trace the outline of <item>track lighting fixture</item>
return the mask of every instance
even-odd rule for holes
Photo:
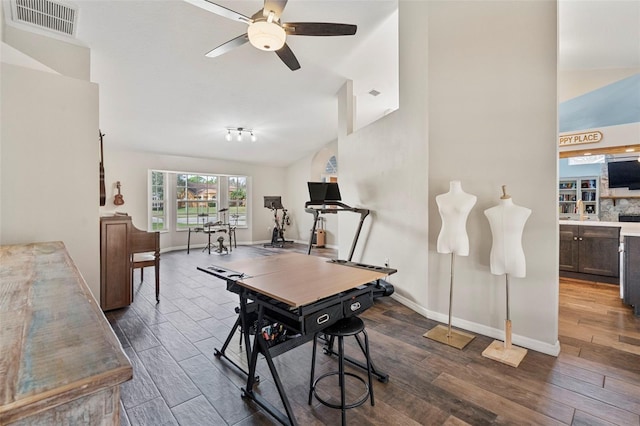
[[[253,129],[249,129],[241,127],[236,128],[227,128],[227,133],[225,136],[226,141],[231,141],[233,137],[233,134],[236,134],[236,139],[238,142],[242,142],[243,134],[248,133],[252,142],[258,141]]]

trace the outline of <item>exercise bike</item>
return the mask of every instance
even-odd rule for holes
[[[271,242],[263,245],[266,247],[273,247],[284,248],[285,243],[292,243],[293,241],[285,239],[285,227],[291,224],[289,216],[286,209],[282,205],[280,196],[264,196],[264,204],[265,208],[268,208],[273,211],[274,217],[274,227],[272,231]],[[277,212],[282,209],[282,214],[279,216]]]

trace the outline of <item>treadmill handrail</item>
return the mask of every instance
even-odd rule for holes
[[[342,211],[348,211],[358,213],[360,214],[360,219],[351,247],[348,259],[351,262],[355,249],[363,224],[365,218],[369,215],[370,211],[369,209],[362,209],[349,206],[339,201],[323,200],[325,201],[309,201],[305,203],[305,211],[314,215],[314,220],[309,241],[307,254],[310,254],[314,235],[316,230],[318,218],[321,213],[336,213]],[[308,206],[324,206],[329,205],[338,207],[340,208],[314,208]]]
[[[340,201],[323,200],[321,201],[311,201],[305,202],[305,207],[306,207],[314,205],[334,205],[342,207],[347,209],[351,209],[351,207],[345,204]]]

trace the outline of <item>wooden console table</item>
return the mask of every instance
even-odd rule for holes
[[[0,371],[3,377],[0,389],[0,425],[70,424],[120,425],[120,384],[132,378],[132,367],[118,340],[61,241],[20,245],[0,246],[0,353]]]

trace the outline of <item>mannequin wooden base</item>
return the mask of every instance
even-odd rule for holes
[[[527,349],[514,346],[506,349],[504,342],[498,340],[494,340],[482,353],[483,356],[488,358],[517,368],[520,363],[527,353]]]
[[[423,336],[436,341],[449,345],[458,349],[462,349],[476,337],[472,335],[461,331],[451,329],[451,335],[447,326],[439,325],[426,332]]]

